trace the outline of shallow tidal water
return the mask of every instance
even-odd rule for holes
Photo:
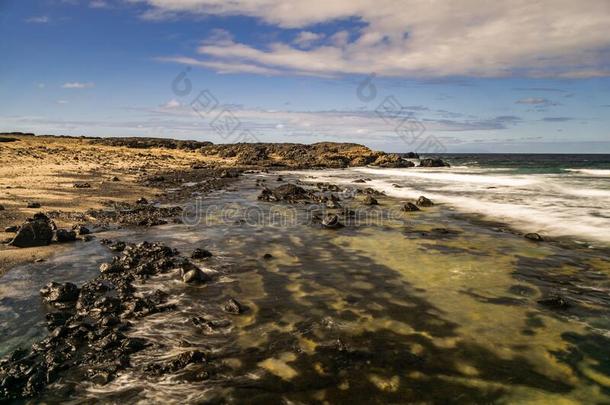
[[[141,230],[121,230],[95,235],[128,241],[161,241],[187,255],[197,246],[211,250],[216,256],[200,264],[220,271],[216,281],[206,285],[184,285],[173,272],[159,276],[139,286],[142,290],[160,288],[171,294],[179,310],[151,315],[135,323],[130,335],[150,338],[156,345],[132,356],[132,367],[105,386],[82,382],[82,376],[66,376],[35,401],[78,403],[105,402],[236,403],[610,403],[610,265],[608,249],[548,242],[536,244],[502,228],[460,215],[443,204],[413,213],[399,213],[400,200],[380,196],[378,207],[362,207],[354,199],[344,202],[366,220],[332,231],[311,223],[311,211],[304,206],[261,203],[255,200],[260,191],[253,176],[243,180],[239,188],[206,197],[197,208],[202,220],[195,225],[176,224]],[[49,280],[84,282],[113,254],[96,241],[76,245],[67,255],[9,271],[0,281],[0,350],[2,354],[44,336],[44,309],[37,290]],[[158,378],[145,373],[145,366],[193,349],[204,350],[210,359],[202,370],[189,368]],[[546,308],[536,301],[555,292],[569,299],[573,306],[564,310]],[[220,307],[230,295],[249,307],[244,315],[227,315]],[[199,315],[225,322],[219,330],[207,333],[190,320]],[[266,182],[271,186],[282,185],[269,175]]]

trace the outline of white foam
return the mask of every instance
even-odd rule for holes
[[[345,170],[327,170],[316,172],[294,172],[309,182],[322,181],[345,185],[356,186],[352,181],[357,178],[368,177],[372,180],[358,186],[372,187],[396,198],[411,199],[424,195],[436,202],[447,204],[462,212],[480,214],[490,219],[505,222],[524,232],[539,232],[546,235],[575,237],[584,240],[610,243],[610,213],[610,196],[610,186],[603,181],[584,177],[577,173],[513,175],[480,168],[420,169],[411,168],[399,169],[357,168]]]
[[[610,169],[566,169],[567,170],[565,171],[593,176],[610,177]]]
[[[434,170],[428,170],[424,171],[420,169],[419,170],[407,169],[385,169],[363,168],[358,168],[357,171],[368,174],[377,174],[401,177],[423,179],[448,182],[472,183],[493,185],[514,186],[521,186],[530,184],[534,181],[524,176],[490,176],[471,174],[463,174],[451,172],[442,172]]]

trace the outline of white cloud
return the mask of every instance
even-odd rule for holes
[[[62,85],[62,88],[71,89],[80,89],[91,88],[95,86],[95,84],[91,82],[67,82]]]
[[[173,98],[166,103],[162,105],[161,104],[161,108],[170,109],[177,108],[181,106],[181,103]]]
[[[39,83],[36,86],[38,87],[36,88],[43,89],[47,86],[43,83]]]
[[[68,104],[68,101],[66,100],[57,100],[57,104]]]
[[[425,2],[417,0],[333,0],[290,1],[286,0],[189,0],[131,0],[148,4],[145,18],[162,18],[189,15],[249,16],[280,28],[303,29],[322,23],[351,18],[362,23],[359,31],[350,34],[342,30],[331,34],[307,51],[298,48],[299,43],[274,42],[260,48],[241,43],[205,44],[198,49],[208,67],[210,62],[224,66],[234,63],[238,65],[233,71],[253,71],[265,69],[322,75],[375,73],[388,76],[447,76],[458,75],[492,77],[516,75],[539,77],[565,77],[578,78],[610,76],[607,66],[610,59],[607,50],[610,46],[610,3],[606,0],[587,0],[586,5],[572,0],[513,0],[498,2],[474,0]]]
[[[301,31],[296,37],[293,41],[293,43],[300,47],[304,48],[309,47],[314,43],[324,38],[324,34],[315,33],[310,31]]]
[[[28,18],[25,21],[29,23],[34,23],[43,24],[48,23],[50,22],[50,18],[47,16],[36,16]]]
[[[94,8],[108,8],[109,6],[109,4],[104,0],[93,0],[89,2],[89,7]]]

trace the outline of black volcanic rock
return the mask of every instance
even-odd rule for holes
[[[20,226],[13,240],[9,243],[10,245],[23,248],[26,247],[45,246],[51,243],[53,236],[53,227],[52,222],[46,215],[39,213],[34,216],[34,218],[29,219]]]
[[[434,205],[432,201],[424,196],[421,196],[417,199],[416,204],[417,206],[424,207],[429,207],[433,205]]]
[[[449,167],[450,165],[442,160],[443,159],[435,158],[425,158],[427,159],[422,159],[420,162],[419,167]]]

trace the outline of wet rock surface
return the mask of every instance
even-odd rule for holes
[[[411,212],[420,211],[420,209],[414,204],[410,202],[405,202],[401,208],[402,211],[407,212]]]
[[[311,199],[314,195],[312,192],[308,191],[301,187],[294,184],[284,184],[272,190],[268,188],[264,188],[258,198],[260,200],[270,202],[282,201],[292,203],[299,201],[306,201]]]
[[[188,260],[179,256],[177,251],[161,244],[143,242],[136,245],[131,243],[125,247],[121,255],[115,256],[111,262],[102,265],[100,275],[78,288],[75,284],[51,282],[39,291],[43,300],[50,307],[46,316],[49,335],[27,350],[19,349],[0,362],[0,401],[14,400],[36,396],[49,384],[55,381],[67,372],[81,374],[84,378],[96,383],[107,383],[113,380],[118,372],[131,366],[130,356],[153,343],[144,339],[127,336],[132,320],[162,311],[174,310],[174,306],[167,303],[169,295],[160,289],[146,294],[139,293],[133,283],[171,271],[178,266],[189,266]],[[179,356],[158,369],[162,373],[183,368],[188,364],[206,362],[202,352],[191,352]],[[229,306],[231,311],[243,312],[244,307],[235,300]],[[197,269],[193,264],[190,269]]]
[[[72,242],[76,241],[76,232],[73,230],[57,229],[55,232],[55,237],[57,242],[59,243],[63,243]]]
[[[417,199],[416,204],[417,206],[422,207],[430,207],[434,205],[432,201],[424,196],[421,196]]]

